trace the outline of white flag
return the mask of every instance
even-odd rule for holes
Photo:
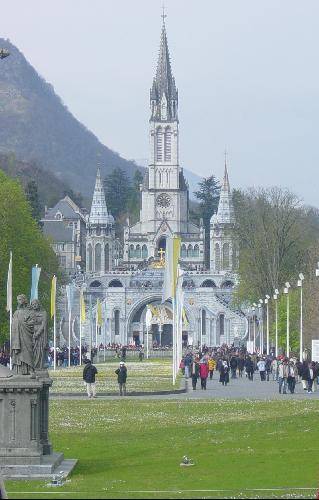
[[[10,252],[10,258],[8,270],[7,285],[7,302],[6,309],[8,312],[12,311],[12,252]]]

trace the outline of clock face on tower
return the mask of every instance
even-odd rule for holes
[[[161,193],[157,198],[157,203],[158,207],[162,208],[166,208],[170,207],[171,203],[171,200],[169,195],[165,193]]]

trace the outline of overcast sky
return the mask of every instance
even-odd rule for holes
[[[222,175],[224,148],[228,150],[230,179],[232,187],[279,185],[289,187],[307,202],[319,206],[318,182],[319,68],[318,62],[319,40],[319,0],[165,0],[167,17],[166,22],[173,71],[179,91],[180,145],[181,164],[200,175]],[[73,114],[98,136],[101,141],[128,159],[147,159],[148,152],[149,90],[155,70],[160,38],[162,1],[158,0],[1,0],[1,36],[11,40],[45,79],[50,82]]]

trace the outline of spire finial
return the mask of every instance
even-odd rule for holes
[[[224,156],[224,160],[225,168],[227,168],[227,150],[225,146]]]
[[[162,14],[161,16],[163,21],[163,25],[165,25],[165,19],[167,16],[165,13],[165,5],[163,2],[162,9]]]

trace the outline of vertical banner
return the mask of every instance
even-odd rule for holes
[[[82,363],[82,334],[83,324],[86,320],[86,313],[85,302],[84,297],[83,290],[81,287],[80,294],[80,320],[79,347],[79,364],[81,367]]]
[[[149,330],[151,329],[152,325],[152,319],[153,317],[152,312],[149,306],[148,305],[145,318],[146,326],[146,357],[148,360],[149,356]]]
[[[30,302],[32,302],[32,300],[38,299],[38,288],[39,280],[41,272],[41,268],[36,264],[36,266],[33,266],[32,269],[32,280],[30,298]]]
[[[74,292],[74,286],[70,284],[66,286],[67,301],[68,307],[69,320],[68,337],[68,365],[70,368],[71,362],[71,321],[73,304]]]
[[[53,351],[54,361],[54,370],[56,370],[56,318],[56,293],[57,279],[55,275],[54,275],[52,279],[51,286],[51,319],[52,317],[54,322],[53,341],[53,345],[54,353]]]
[[[10,369],[12,369],[11,345],[12,343],[12,310],[13,312],[12,303],[12,279],[13,271],[12,256],[12,252],[10,252],[10,257],[8,269],[7,282],[7,300],[6,309],[8,313],[9,311],[9,328],[10,350]]]

